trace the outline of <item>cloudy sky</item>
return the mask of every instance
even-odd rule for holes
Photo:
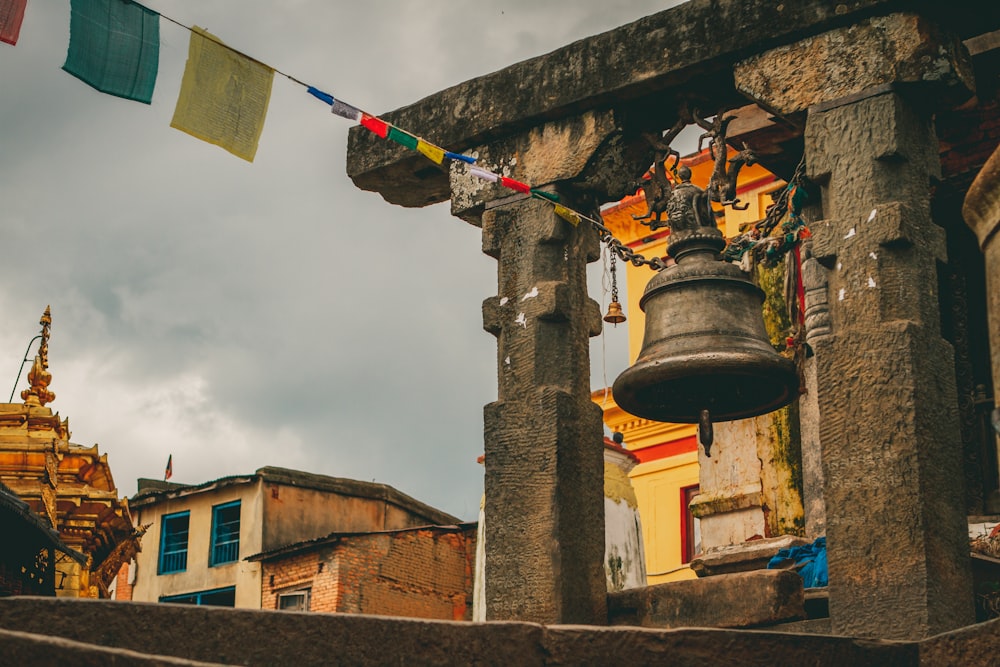
[[[274,465],[388,484],[464,519],[475,518],[482,489],[482,406],[496,398],[495,340],[481,329],[480,302],[496,290],[496,262],[481,253],[479,230],[449,215],[447,203],[420,210],[399,208],[354,187],[344,172],[348,122],[278,75],[254,164],[169,127],[188,50],[189,32],[162,20],[159,77],[151,106],[102,94],[62,71],[69,34],[69,0],[30,0],[17,47],[0,43],[0,226],[3,251],[0,273],[0,375],[5,401],[46,304],[54,314],[49,358],[55,409],[69,419],[74,441],[107,452],[120,492],[131,496],[138,477],[161,478],[170,453],[176,482],[193,483]],[[374,114],[387,112],[445,88],[677,4],[660,0],[503,0],[499,2],[372,0],[360,4],[312,0],[147,0],[146,5],[188,25],[204,27],[235,48]],[[609,384],[626,365],[624,326],[592,344],[592,385]],[[591,296],[606,305],[600,263],[592,265]]]

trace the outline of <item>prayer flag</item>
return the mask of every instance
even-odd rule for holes
[[[388,138],[412,150],[416,150],[418,145],[418,141],[416,137],[394,126],[389,126],[388,134]]]
[[[565,220],[576,226],[581,222],[581,216],[574,211],[560,204],[556,204],[554,208],[555,213]]]
[[[274,70],[229,48],[208,32],[198,27],[193,27],[191,36],[188,57],[171,126],[224,149],[250,162],[254,159],[267,111],[273,79]]]
[[[70,42],[63,70],[102,92],[128,99],[150,104],[157,76],[159,55],[159,14],[136,3],[119,0],[71,0]]]
[[[503,186],[516,191],[524,193],[530,193],[531,189],[529,185],[526,184],[507,177],[501,177],[501,183]]]
[[[360,124],[382,138],[387,138],[389,131],[389,125],[382,120],[365,113],[362,113]]]
[[[444,161],[445,154],[444,150],[423,140],[418,140],[416,150],[418,151],[436,163],[440,164]]]
[[[476,158],[462,154],[446,151],[444,152],[444,157],[454,160],[458,160],[470,164],[474,164],[477,160]]]
[[[540,190],[536,189],[532,189],[531,193],[536,196],[553,202],[559,202],[559,196],[558,194]]]
[[[27,0],[0,0],[0,41],[13,45],[17,43],[18,38],[25,11]]]
[[[360,121],[362,117],[362,112],[351,105],[335,99],[332,104],[331,112],[335,114],[354,121]]]
[[[168,455],[168,460],[166,465],[164,479],[165,481],[170,479],[172,475],[172,454]]]
[[[482,168],[475,166],[473,166],[468,169],[470,174],[487,181],[496,183],[500,179],[499,175]]]
[[[314,87],[311,86],[307,87],[307,92],[315,97],[328,104],[333,105],[335,100],[334,100],[333,96],[318,89]]]

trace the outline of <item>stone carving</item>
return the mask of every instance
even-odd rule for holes
[[[811,256],[811,243],[805,241],[802,245],[803,255],[802,270],[805,304],[804,320],[805,324],[805,341],[811,346],[829,337],[832,333],[831,319],[829,309],[828,284],[827,271],[816,258]]]

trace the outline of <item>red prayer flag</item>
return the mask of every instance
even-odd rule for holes
[[[513,190],[524,193],[530,193],[531,189],[529,185],[507,177],[501,177],[501,184],[506,187]]]
[[[380,119],[369,115],[370,114],[362,114],[360,124],[382,138],[387,138],[389,131],[389,124]]]
[[[26,7],[27,0],[0,0],[0,41],[13,45],[17,42]]]

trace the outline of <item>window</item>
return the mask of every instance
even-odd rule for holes
[[[164,596],[159,598],[159,602],[180,604],[203,605],[212,606],[231,607],[235,607],[235,587],[231,587],[224,588],[172,596]]]
[[[188,537],[189,530],[189,511],[176,513],[162,516],[158,574],[166,574],[185,571],[187,563]]]
[[[699,485],[695,485],[680,488],[681,512],[681,533],[682,563],[688,563],[701,553],[700,520],[694,516],[690,509],[690,503],[699,492]]]
[[[237,561],[239,549],[240,517],[240,500],[213,507],[211,543],[209,562],[210,566],[214,566]]]
[[[277,609],[291,611],[309,611],[310,589],[307,588],[279,594],[277,601]]]

